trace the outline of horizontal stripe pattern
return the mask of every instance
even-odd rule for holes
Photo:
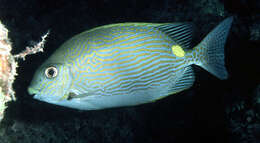
[[[79,35],[71,39],[68,45],[64,44],[62,48],[66,49],[65,55],[65,59],[67,59],[73,73],[73,90],[77,90],[77,92],[83,94],[89,91],[96,94],[106,96],[113,95],[132,94],[134,95],[139,90],[147,90],[165,86],[167,90],[170,80],[176,76],[174,72],[179,70],[185,67],[184,59],[173,55],[170,47],[175,43],[165,34],[156,28],[147,25],[139,26],[129,24],[127,25],[120,25],[92,30]]]

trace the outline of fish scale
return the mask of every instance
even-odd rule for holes
[[[147,55],[151,55],[147,58],[147,56],[140,56],[141,53],[139,49],[144,49],[142,48],[149,44],[151,45],[154,39],[157,46],[162,43],[160,39],[157,39],[158,36],[154,36],[149,33],[143,36],[145,34],[133,33],[136,35],[134,39],[129,39],[133,35],[129,35],[121,42],[119,41],[111,47],[107,46],[108,47],[100,50],[107,50],[109,55],[109,49],[112,49],[117,46],[123,47],[121,46],[124,45],[124,48],[115,48],[120,51],[117,53],[126,53],[124,54],[120,54],[119,58],[112,59],[112,63],[117,67],[111,70],[110,63],[103,59],[101,59],[102,63],[100,66],[96,66],[96,68],[91,67],[86,65],[81,66],[91,69],[90,71],[94,71],[92,75],[100,76],[103,75],[110,75],[111,77],[106,80],[114,81],[114,86],[111,82],[103,81],[95,81],[95,83],[107,83],[102,85],[96,85],[102,89],[95,89],[98,90],[106,89],[108,90],[105,91],[109,93],[117,92],[118,89],[113,91],[107,89],[111,89],[108,87],[118,86],[120,87],[128,83],[129,75],[130,73],[137,75],[143,70],[143,67],[146,71],[149,69],[151,70],[157,66],[151,67],[152,66],[145,67],[147,66],[135,66],[139,64],[143,65],[148,63],[152,63],[154,62],[158,64],[158,60],[161,60],[162,63],[162,59],[159,55],[156,59],[152,54],[152,46],[148,49],[151,50],[149,54],[147,51],[143,50]],[[132,58],[128,61],[133,63],[131,64],[126,64],[122,66],[120,63],[122,58],[127,56]],[[160,49],[167,49],[168,58],[175,59],[171,53],[169,47],[160,47]],[[81,72],[76,77],[83,77],[81,76],[87,77],[92,72]],[[81,82],[88,82],[88,77],[76,83],[81,84]],[[172,69],[171,63],[174,63],[168,59],[169,62],[168,69]],[[103,38],[99,35],[95,35],[93,39],[96,41],[96,37]],[[105,41],[104,44],[98,46],[106,47],[107,43]],[[132,56],[133,57],[139,57],[139,60],[133,60]],[[90,47],[97,50],[100,54],[99,49],[100,48]],[[131,31],[126,30],[122,32],[130,33]],[[137,82],[142,84],[146,85],[146,83],[142,83],[142,81]],[[97,57],[89,57],[94,60]],[[97,70],[96,71],[97,67],[103,67]],[[101,95],[106,96],[106,93],[104,93]],[[154,31],[155,35],[160,32],[155,32]],[[138,71],[134,71],[133,69],[138,69]],[[121,34],[119,33],[113,34],[112,35]],[[110,58],[114,58],[112,54]],[[97,80],[97,76],[93,78]],[[127,94],[125,93],[119,93],[117,94]],[[146,76],[143,74],[143,79]],[[135,32],[139,30],[134,29]],[[141,30],[142,32],[148,30]],[[123,29],[121,26],[119,29]],[[92,63],[93,66],[96,63]],[[107,64],[109,66],[103,66]],[[168,76],[170,73],[168,70]],[[75,85],[77,87],[80,85]],[[131,53],[131,56],[128,54]],[[106,57],[106,54],[103,56]],[[98,61],[98,59],[94,61]],[[118,83],[118,79],[120,79]],[[123,91],[122,89],[119,90]],[[146,37],[146,41],[145,38],[143,38]],[[91,38],[88,39],[91,40]],[[124,90],[127,91],[127,89]],[[101,58],[103,57],[98,57]],[[145,72],[148,73],[150,72]]]
[[[29,94],[35,94],[34,98],[46,102],[63,106],[84,110],[93,110],[116,107],[137,105],[152,102],[165,97],[171,94],[175,94],[191,87],[195,79],[195,76],[191,65],[195,64],[200,66],[221,79],[227,78],[227,73],[224,64],[224,46],[232,21],[232,17],[225,20],[207,35],[202,42],[193,48],[189,48],[192,36],[192,28],[190,24],[186,23],[164,23],[160,24],[148,23],[128,23],[112,24],[98,27],[79,34],[73,37],[67,41],[59,48],[37,69],[32,82],[28,89]],[[54,71],[48,71],[52,67]],[[57,72],[57,74],[51,74]]]

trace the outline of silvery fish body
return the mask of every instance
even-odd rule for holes
[[[115,107],[135,105],[152,102],[172,94],[182,91],[191,87],[195,79],[191,65],[195,64],[200,66],[221,79],[227,79],[227,73],[224,64],[224,46],[232,21],[232,17],[225,20],[220,24],[205,37],[200,44],[191,49],[189,47],[192,29],[190,25],[186,23],[168,23],[164,24],[142,23],[126,23],[106,25],[92,29],[77,35],[68,40],[58,49],[38,68],[28,89],[28,93],[36,95],[33,98],[46,102],[63,106],[84,110],[94,110]]]

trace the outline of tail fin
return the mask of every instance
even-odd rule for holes
[[[196,58],[195,64],[199,65],[217,77],[221,79],[227,79],[228,75],[227,71],[225,67],[224,54],[224,48],[227,37],[233,20],[233,17],[229,17],[222,22],[215,28],[204,38],[200,44],[195,47],[194,52],[196,52],[195,60]]]

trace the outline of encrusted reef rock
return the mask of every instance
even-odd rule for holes
[[[8,31],[5,27],[0,20],[0,121],[2,120],[4,116],[4,112],[6,108],[6,103],[11,100],[14,99],[15,99],[14,94],[14,92],[12,86],[14,79],[15,74],[16,76],[16,61],[15,63],[14,58],[11,54],[11,43],[9,42],[8,35]]]
[[[16,60],[18,59],[22,59],[24,60],[27,55],[34,54],[38,52],[43,52],[43,46],[45,42],[45,38],[46,38],[49,32],[46,33],[42,38],[42,40],[31,47],[26,47],[26,49],[22,52],[16,55],[12,55],[11,53],[12,47],[10,40],[8,38],[8,28],[7,30],[0,20],[0,122],[4,117],[4,112],[6,108],[7,108],[6,103],[12,100],[16,101],[15,100],[15,92],[13,89],[13,83],[17,74],[16,72],[16,68],[18,67]]]

